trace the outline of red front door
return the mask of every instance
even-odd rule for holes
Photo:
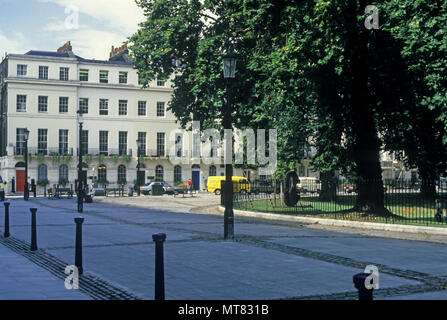
[[[24,191],[25,177],[25,170],[17,170],[16,168],[16,191],[18,192],[22,192]]]

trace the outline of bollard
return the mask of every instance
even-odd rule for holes
[[[358,291],[358,299],[361,300],[373,300],[373,288],[369,289],[368,290],[365,286],[365,281],[367,277],[371,275],[372,274],[364,273],[358,273],[360,274],[356,274],[353,276],[353,280],[355,287]]]
[[[33,195],[34,198],[36,198],[37,194],[37,190],[36,186],[35,179],[31,179],[31,188]]]
[[[76,229],[75,258],[75,265],[78,269],[78,273],[79,275],[83,274],[82,257],[82,224],[85,218],[81,217],[75,217],[74,220],[76,224]]]
[[[30,208],[31,214],[31,244],[30,249],[31,251],[35,251],[38,249],[37,244],[37,238],[36,219],[36,214],[37,208]]]
[[[166,234],[162,233],[152,235],[153,240],[155,243],[155,300],[165,300],[164,274],[163,244],[166,238]]]
[[[4,203],[5,211],[4,234],[4,238],[6,238],[10,236],[9,227],[9,208],[10,204],[9,201],[5,201]]]

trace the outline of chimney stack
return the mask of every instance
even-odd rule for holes
[[[57,49],[57,52],[72,52],[72,50],[71,41],[67,41],[64,45]]]
[[[127,50],[127,44],[123,44],[122,46],[116,48],[113,46],[111,47],[110,56],[109,58],[111,58],[117,55],[126,50]]]

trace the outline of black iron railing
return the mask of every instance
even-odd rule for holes
[[[249,183],[242,181],[235,183],[234,205],[235,209],[301,216],[373,222],[433,226],[447,226],[447,183],[436,181],[389,181],[385,184],[381,181],[367,181],[360,183],[355,183],[345,180],[336,179],[329,181],[321,181],[313,179],[301,179],[294,189],[285,190],[284,182],[275,180],[255,181]],[[292,206],[286,205],[284,199],[288,192],[296,192],[296,204]],[[362,200],[362,188],[367,195],[366,200]],[[371,193],[376,191],[375,196],[371,198]]]

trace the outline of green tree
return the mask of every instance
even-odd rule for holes
[[[401,55],[405,62],[406,68],[405,72],[412,92],[412,103],[407,104],[407,108],[399,114],[390,115],[394,118],[401,118],[396,121],[402,125],[389,128],[388,145],[390,149],[396,149],[399,145],[401,150],[405,150],[405,154],[402,158],[410,166],[416,166],[422,179],[421,193],[426,196],[435,197],[436,192],[434,182],[447,168],[447,38],[447,1],[443,0],[426,1],[418,0],[392,0],[384,3],[381,9],[381,14],[384,18],[382,28],[389,31],[401,44]]]
[[[288,7],[274,4],[269,1],[237,1],[156,0],[136,2],[144,10],[147,18],[137,33],[130,38],[130,49],[143,84],[147,85],[152,80],[158,77],[166,78],[173,75],[174,93],[169,107],[184,128],[192,120],[201,121],[201,128],[219,128],[225,106],[225,84],[222,74],[222,58],[230,44],[238,56],[237,75],[232,83],[234,124],[237,128],[268,129],[278,128],[278,152],[281,172],[292,166],[293,162],[298,161],[306,144],[305,109],[295,107],[308,99],[305,95],[297,96],[294,91],[307,79],[299,78],[293,79],[298,66],[285,64],[286,54],[280,51],[272,52],[272,44],[283,38],[284,26],[280,24],[280,18]],[[175,67],[175,61],[180,61],[181,67]],[[296,71],[290,74],[290,67]]]

